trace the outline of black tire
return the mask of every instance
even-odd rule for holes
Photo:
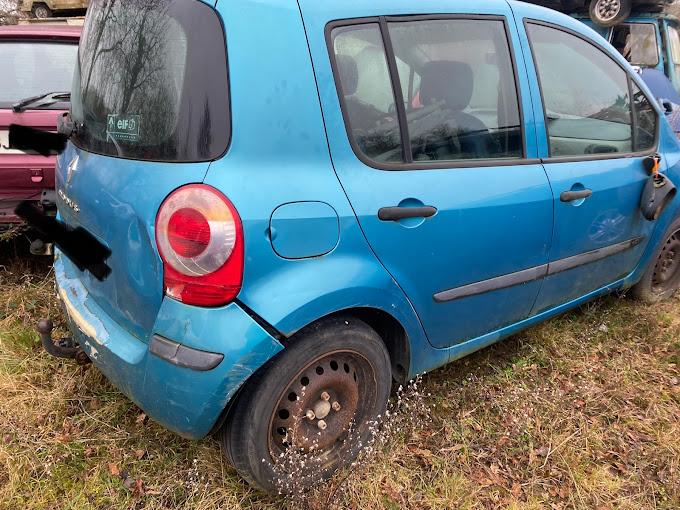
[[[224,452],[237,472],[251,484],[269,493],[287,493],[296,492],[330,476],[338,469],[352,462],[369,439],[375,422],[384,414],[391,387],[391,366],[388,352],[378,334],[363,321],[347,316],[324,319],[301,331],[293,343],[262,367],[244,386],[218,434]],[[319,415],[307,416],[308,410],[313,410]]]
[[[631,294],[634,299],[651,304],[656,303],[671,296],[680,284],[680,217],[675,219],[667,231],[652,258],[640,281],[631,288]]]
[[[625,20],[630,14],[632,5],[631,0],[590,0],[589,12],[591,20],[598,25],[605,27],[611,27],[619,24]]]
[[[44,19],[52,17],[53,13],[52,13],[51,9],[44,4],[37,4],[31,9],[36,18]]]

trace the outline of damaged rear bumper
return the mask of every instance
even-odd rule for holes
[[[149,339],[139,339],[107,315],[87,291],[78,278],[79,272],[64,255],[58,252],[55,257],[55,274],[59,296],[74,337],[90,358],[109,380],[157,422],[182,436],[195,439],[208,434],[235,392],[246,379],[283,347],[235,303],[212,309],[188,306],[167,298],[163,302]]]

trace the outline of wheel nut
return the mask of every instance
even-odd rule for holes
[[[325,390],[321,395],[321,399],[325,401],[329,401],[330,400],[330,396]]]
[[[338,411],[341,409],[341,404],[340,406],[339,402],[333,402],[332,405],[333,410]]]
[[[327,427],[327,425],[325,421],[323,420],[319,420],[317,424],[318,428],[322,430],[325,430]]]
[[[314,420],[316,416],[313,410],[312,411],[311,409],[306,412],[306,417],[310,420]]]

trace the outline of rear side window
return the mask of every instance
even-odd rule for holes
[[[220,20],[212,8],[199,1],[161,0],[142,2],[131,0],[92,0],[81,39],[78,63],[74,77],[71,114],[77,125],[76,145],[88,151],[126,158],[171,161],[203,161],[217,158],[225,152],[229,139],[229,112],[226,49],[224,34]]]
[[[533,24],[527,24],[534,58],[539,76],[549,138],[550,156],[555,157],[618,153],[629,153],[633,151],[632,116],[627,74],[618,64],[601,50],[576,36],[554,28]]]
[[[71,91],[71,85],[78,48],[77,43],[35,42],[0,42],[0,69],[4,70],[0,75],[0,107],[8,108],[13,104],[23,99],[52,92],[67,92]],[[69,107],[61,102],[46,106],[40,106],[41,109],[52,108],[64,109]],[[29,109],[37,106],[32,104]]]
[[[355,153],[381,163],[418,163],[522,158],[523,154],[523,140],[514,70],[504,20],[496,19],[445,19],[402,21],[389,20],[382,28],[377,22],[338,27],[331,29],[329,45],[334,58],[336,78],[340,85],[339,92],[348,131]]]
[[[379,161],[402,162],[402,147],[398,123],[396,117],[395,101],[379,25],[371,23],[362,25],[337,29],[333,32],[337,66],[344,96],[345,114],[348,118],[352,135],[360,150],[369,157]]]

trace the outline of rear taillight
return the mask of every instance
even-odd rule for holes
[[[200,184],[192,184],[180,188],[169,195],[160,207],[156,221],[156,240],[160,255],[164,263],[164,285],[166,295],[187,304],[202,306],[219,306],[234,300],[241,288],[243,273],[243,230],[237,211],[228,199],[214,188]]]

